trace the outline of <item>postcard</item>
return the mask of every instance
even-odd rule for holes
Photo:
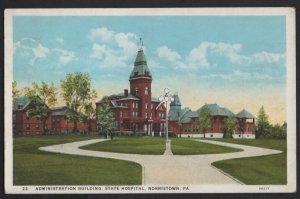
[[[5,9],[5,194],[54,194],[154,193],[267,193],[296,191],[296,94],[295,8],[167,8],[83,9]]]

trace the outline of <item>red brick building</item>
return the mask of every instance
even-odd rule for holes
[[[114,113],[116,121],[116,132],[120,134],[131,134],[135,133],[139,134],[156,135],[161,135],[164,131],[165,128],[166,110],[165,106],[156,98],[152,97],[152,90],[151,86],[152,80],[152,76],[147,64],[147,62],[142,48],[140,48],[135,59],[134,66],[129,78],[130,86],[130,90],[126,89],[122,93],[118,94],[109,95],[110,105]],[[96,103],[96,108],[101,104],[101,100]]]
[[[29,99],[25,97],[21,97],[19,103],[14,107],[13,116],[13,135],[33,135],[44,134],[43,129],[42,122],[38,120],[34,117],[28,117],[26,113],[30,108],[31,106]],[[55,131],[59,132],[64,133],[72,132],[74,127],[73,122],[68,122],[66,119],[66,113],[67,107],[66,106],[62,107],[56,107],[52,109],[50,114],[47,120],[46,119],[45,129],[49,131]],[[96,127],[97,127],[95,118],[94,120],[89,120],[77,123],[77,129],[82,132],[95,132],[97,131]]]
[[[255,138],[255,117],[250,113],[244,109],[238,113],[235,114],[227,108],[221,107],[216,104],[206,104],[197,110],[193,111],[188,108],[181,109],[181,105],[180,100],[178,94],[174,94],[174,101],[170,105],[170,110],[168,115],[169,121],[169,130],[174,132],[180,137],[195,137],[218,138],[223,138],[224,131],[225,129],[224,124],[224,120],[229,117],[233,117],[237,118],[238,124],[238,129],[234,132],[233,137],[236,138]],[[199,125],[199,114],[200,110],[205,107],[209,109],[211,114],[211,126],[205,130],[205,136]]]

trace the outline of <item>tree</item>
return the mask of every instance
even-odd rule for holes
[[[265,112],[264,107],[262,106],[259,111],[257,120],[257,124],[256,129],[257,127],[256,137],[258,138],[262,136],[263,137],[267,137],[269,133],[270,127],[269,129],[270,124],[269,126],[268,116]]]
[[[281,125],[277,124],[275,125],[270,125],[270,134],[269,136],[273,138],[280,139],[286,139],[286,137],[287,129],[285,124]]]
[[[105,96],[101,101],[101,103],[99,107],[98,106],[97,115],[97,123],[102,129],[103,130],[110,132],[112,131],[115,126],[115,120],[114,113],[113,113],[109,104],[109,100],[108,97]]]
[[[200,110],[199,115],[199,125],[200,129],[202,129],[203,134],[204,132],[204,139],[205,137],[206,130],[210,125],[211,127],[211,114],[210,110],[206,107],[204,107]]]
[[[224,137],[232,137],[233,132],[237,129],[238,126],[237,119],[233,117],[229,117],[225,119],[224,122],[225,132]]]
[[[18,82],[14,81],[12,83],[12,91],[13,103],[13,107],[15,107],[15,104],[18,103],[17,100],[18,97],[20,97],[20,92],[21,94],[20,89],[19,91],[17,87],[17,83]]]
[[[42,82],[39,86],[36,82],[32,83],[32,87],[25,87],[24,90],[25,95],[29,98],[31,105],[27,112],[26,111],[26,115],[30,117],[32,116],[36,118],[40,121],[42,122],[42,131],[45,132],[46,121],[48,118],[51,111],[50,107],[54,106],[56,104],[57,100],[57,90],[53,83],[49,84]]]
[[[66,115],[67,121],[72,122],[74,123],[74,127],[73,130],[76,131],[77,129],[77,122],[82,121],[83,119],[83,114],[85,106],[92,100],[97,97],[96,96],[96,91],[91,88],[91,81],[89,75],[86,73],[77,72],[73,74],[71,73],[67,74],[66,79],[62,81],[61,82],[61,87],[62,91],[61,95],[64,101],[65,101],[68,108],[66,112]]]
[[[92,131],[91,126],[91,120],[95,117],[96,113],[96,111],[93,106],[92,103],[92,102],[88,103],[84,106],[84,114],[88,123],[88,131],[92,132],[90,131]]]

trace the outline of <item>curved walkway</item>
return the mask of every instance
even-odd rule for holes
[[[240,182],[232,177],[226,175],[211,165],[211,163],[216,161],[235,158],[249,157],[267,155],[281,153],[281,151],[250,146],[207,140],[194,140],[196,141],[242,149],[244,150],[240,152],[217,154],[193,155],[173,155],[168,152],[163,155],[150,155],[128,154],[108,152],[95,151],[79,149],[79,147],[99,142],[106,141],[105,139],[94,139],[92,140],[82,141],[43,147],[38,148],[44,151],[51,152],[87,156],[108,158],[124,160],[136,162],[142,165],[144,170],[143,183],[147,185],[156,184],[156,185],[161,184],[240,184]]]

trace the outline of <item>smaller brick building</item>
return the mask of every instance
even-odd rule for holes
[[[174,94],[174,101],[170,105],[170,110],[168,115],[169,121],[169,130],[174,132],[180,137],[195,137],[204,138],[202,137],[211,138],[222,138],[225,130],[224,124],[224,120],[229,117],[233,117],[237,118],[238,124],[238,129],[234,132],[233,137],[236,138],[255,138],[255,117],[250,113],[244,109],[238,113],[235,114],[227,108],[218,106],[217,104],[206,104],[197,110],[193,111],[188,108],[181,109],[181,105],[180,100],[178,94]],[[211,116],[211,126],[205,130],[205,136],[199,125],[199,111],[205,107],[210,110]]]
[[[28,117],[26,113],[31,107],[30,100],[26,97],[20,97],[18,101],[14,107],[13,116],[13,135],[35,135],[44,134],[43,129],[42,122],[38,120],[34,117]],[[57,107],[51,109],[51,112],[47,120],[46,119],[45,129],[49,131],[56,131],[65,133],[74,131],[73,130],[74,125],[73,122],[68,122],[66,119],[66,114],[67,106]],[[77,129],[82,132],[85,131],[96,132],[97,130],[96,119],[84,121],[77,123]]]

